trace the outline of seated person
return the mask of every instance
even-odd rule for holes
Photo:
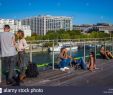
[[[65,71],[68,69],[69,70],[68,66],[69,66],[71,60],[71,56],[70,56],[66,53],[68,53],[68,50],[65,48],[61,48],[60,55],[59,56],[61,60],[59,64],[60,70]]]
[[[112,53],[108,50],[106,50],[106,52],[107,56],[111,59],[113,59],[113,57]]]
[[[106,53],[106,51],[103,45],[100,50],[100,52],[101,56],[105,59],[109,59],[109,58]]]
[[[86,64],[83,60],[83,58],[77,59],[76,58],[71,62],[72,66],[76,66],[76,64],[78,64],[82,67],[80,68],[86,70],[87,69],[87,65]]]
[[[89,60],[88,64],[89,63],[88,69],[90,70],[88,71],[94,71],[94,69],[96,69],[95,56],[94,52],[91,52],[90,55]]]

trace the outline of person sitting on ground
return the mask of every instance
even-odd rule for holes
[[[101,46],[100,53],[104,59],[109,59],[108,55],[107,57],[106,51],[104,47],[105,46]]]
[[[71,59],[70,61],[71,58],[72,57],[67,54],[68,52],[69,51],[65,48],[61,48],[60,55],[59,56],[61,60],[59,64],[60,69],[61,71],[65,71],[69,70],[68,66],[69,66]]]
[[[77,68],[78,70],[77,65],[80,66],[81,69],[86,70],[87,68],[87,66],[83,59],[84,58],[77,58],[78,54],[77,56],[78,52],[76,55],[76,50],[72,55],[73,59],[71,63],[71,66],[75,68],[76,70]]]
[[[89,71],[94,71],[94,69],[96,69],[95,56],[94,52],[90,52],[89,63],[88,61],[89,65],[88,67]]]
[[[76,67],[77,64],[79,64],[81,68],[82,69],[86,70],[87,69],[87,65],[86,64],[83,60],[83,58],[79,58],[79,59],[74,58],[72,62],[71,63],[73,67]]]
[[[113,57],[112,53],[108,50],[106,50],[106,52],[107,56],[111,59],[113,59]]]

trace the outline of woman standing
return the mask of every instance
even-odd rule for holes
[[[24,37],[24,32],[22,30],[18,30],[17,35],[17,44],[18,58],[18,63],[20,71],[20,80],[22,80],[26,77],[25,74],[25,64],[24,60],[25,56],[25,48],[28,46],[26,41]]]

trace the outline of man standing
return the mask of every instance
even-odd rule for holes
[[[0,40],[1,52],[2,66],[2,70],[6,73],[4,73],[6,77],[6,83],[7,85],[11,84],[15,86],[16,84],[16,86],[20,84],[19,83],[18,79],[19,77],[17,79],[16,71],[14,70],[16,65],[17,59],[16,61],[17,57],[17,54],[15,46],[15,38],[14,34],[10,32],[10,26],[8,25],[4,25],[4,33],[3,31],[0,35]]]

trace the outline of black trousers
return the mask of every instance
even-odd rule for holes
[[[19,51],[18,54],[18,65],[20,70],[20,74],[26,75],[25,74],[25,67],[26,67],[24,59],[25,57],[25,52],[23,51]]]

